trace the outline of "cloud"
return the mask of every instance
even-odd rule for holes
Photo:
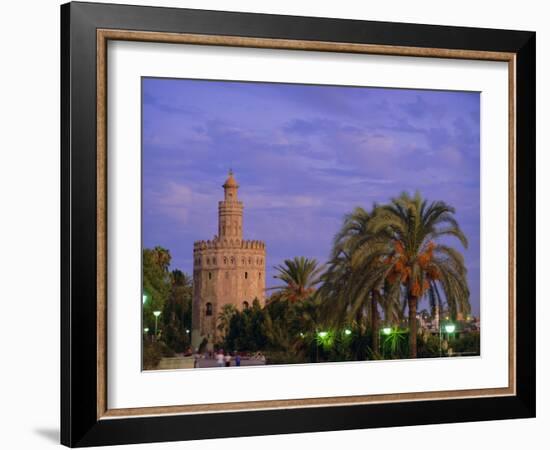
[[[229,168],[233,169],[241,186],[238,194],[244,203],[244,231],[247,238],[265,240],[268,246],[268,267],[296,255],[315,257],[322,261],[328,257],[333,236],[341,225],[343,216],[356,206],[371,207],[374,202],[385,202],[405,191],[412,193],[419,189],[428,200],[443,200],[456,207],[458,220],[471,237],[472,246],[464,253],[469,265],[479,260],[479,96],[468,93],[244,83],[205,82],[185,80],[156,80],[144,90],[143,169],[143,229],[145,245],[165,245],[172,251],[175,266],[190,272],[193,240],[212,238],[217,232],[217,204],[223,197],[222,184]],[[479,285],[479,271],[472,269],[470,274],[472,285]]]

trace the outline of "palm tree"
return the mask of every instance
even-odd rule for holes
[[[416,358],[417,324],[417,306],[420,299],[427,294],[434,300],[439,296],[439,286],[443,291],[452,315],[458,310],[466,314],[470,312],[469,291],[466,276],[466,269],[461,253],[440,241],[441,237],[455,237],[466,249],[467,240],[454,216],[455,209],[443,202],[439,201],[429,203],[417,193],[413,198],[404,192],[400,197],[391,200],[391,204],[377,207],[370,222],[370,231],[382,245],[373,247],[374,251],[370,251],[369,257],[382,261],[387,271],[387,278],[390,283],[399,283],[405,290],[408,309],[410,358]]]
[[[333,250],[328,269],[323,277],[324,283],[318,293],[326,299],[325,304],[327,308],[331,310],[333,319],[340,325],[354,321],[357,323],[359,332],[362,332],[362,319],[365,313],[370,322],[372,333],[372,351],[376,353],[379,347],[379,305],[385,311],[385,320],[392,320],[395,315],[395,310],[399,308],[399,292],[389,288],[386,278],[388,270],[375,255],[375,250],[388,244],[371,231],[370,221],[373,215],[361,207],[356,207],[353,212],[345,217],[342,228],[335,238]]]
[[[270,288],[268,290],[276,290],[274,297],[287,300],[292,303],[304,300],[308,298],[315,292],[316,286],[320,281],[319,276],[322,269],[316,260],[304,257],[295,257],[291,260],[285,260],[284,264],[275,266],[279,273],[273,277],[284,282],[283,285]]]

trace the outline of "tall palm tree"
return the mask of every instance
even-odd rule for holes
[[[304,257],[294,257],[292,260],[286,259],[282,265],[275,266],[278,272],[274,277],[280,280],[285,284],[269,288],[269,290],[276,290],[275,296],[279,298],[288,300],[292,303],[304,300],[308,298],[315,292],[316,286],[320,281],[319,276],[322,270],[316,260]]]
[[[326,300],[325,305],[331,310],[333,319],[340,323],[355,321],[360,332],[362,328],[362,316],[366,314],[371,326],[372,334],[372,350],[377,353],[379,345],[379,305],[385,311],[385,320],[392,320],[394,316],[394,311],[399,309],[399,293],[387,286],[386,277],[388,273],[387,266],[383,265],[380,260],[372,256],[380,246],[384,247],[387,243],[371,231],[370,222],[373,214],[358,206],[353,212],[345,217],[342,228],[335,238],[332,255],[326,272],[323,278],[324,283],[319,292]]]
[[[451,312],[461,311],[466,314],[470,312],[469,292],[464,261],[460,252],[439,241],[443,237],[454,237],[466,248],[467,240],[454,216],[455,210],[446,203],[439,201],[428,203],[417,192],[413,198],[404,192],[400,197],[393,199],[390,204],[378,207],[370,221],[371,231],[382,244],[385,239],[387,244],[379,246],[368,256],[382,261],[387,270],[387,278],[390,283],[400,283],[405,290],[408,309],[410,357],[415,359],[417,346],[417,308],[419,300],[427,294],[432,298],[437,298],[441,286]]]

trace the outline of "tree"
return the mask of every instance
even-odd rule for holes
[[[222,307],[218,317],[218,329],[221,333],[222,339],[226,336],[229,330],[230,324],[232,317],[238,312],[234,305],[230,304],[226,304],[222,306]]]
[[[192,307],[192,277],[177,269],[170,273],[170,293],[162,311],[162,321],[164,325],[164,340],[169,347],[178,352],[182,352],[190,346],[190,338]]]
[[[292,260],[286,259],[282,265],[274,266],[279,273],[273,277],[284,282],[283,285],[270,288],[277,291],[274,297],[286,299],[292,303],[304,300],[310,297],[315,291],[316,285],[320,282],[319,275],[322,269],[316,260],[308,258],[303,257],[294,257]]]
[[[393,320],[399,308],[400,298],[400,293],[387,283],[388,269],[376,255],[376,250],[388,243],[372,232],[370,223],[373,214],[359,206],[344,218],[343,226],[335,238],[331,258],[328,264],[328,268],[322,278],[324,283],[319,290],[319,295],[325,299],[325,306],[326,314],[330,314],[336,325],[341,325],[355,321],[359,334],[363,335],[366,329],[363,325],[363,318],[366,317],[371,327],[372,343],[372,351],[376,353],[379,348],[379,305],[384,310],[386,320]]]
[[[169,251],[158,246],[153,249],[143,249],[143,257],[142,261],[143,267],[143,289],[146,300],[143,305],[143,318],[144,326],[149,328],[150,330],[154,330],[155,322],[153,311],[162,311],[170,295],[171,289],[171,277],[168,269],[170,264],[171,258]]]
[[[417,353],[417,308],[419,300],[426,294],[434,298],[439,294],[439,286],[443,290],[447,303],[452,314],[456,315],[457,310],[467,315],[470,311],[469,292],[466,276],[466,269],[462,254],[453,248],[441,242],[441,238],[447,237],[456,238],[466,249],[467,240],[454,216],[455,209],[441,201],[429,203],[417,193],[413,198],[404,192],[400,197],[392,199],[390,204],[377,207],[370,223],[371,231],[379,243],[369,251],[369,257],[382,261],[387,270],[388,283],[400,283],[405,290],[408,310],[410,358],[415,358]]]

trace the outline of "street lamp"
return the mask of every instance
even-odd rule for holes
[[[144,332],[146,335],[149,331],[149,328],[147,327],[144,328]]]
[[[324,331],[322,331],[318,333],[318,336],[322,338],[325,338],[328,334],[328,332]]]
[[[446,334],[451,334],[455,332],[456,327],[455,325],[451,323],[452,324],[446,324],[445,327],[445,331],[448,333]]]
[[[456,328],[456,325],[452,323],[448,323],[444,325],[445,332],[449,335],[455,332]],[[442,355],[442,330],[440,325],[439,332],[439,340],[440,346],[439,344],[440,350],[440,358]],[[447,319],[448,321],[448,316]]]
[[[390,335],[391,333],[391,327],[385,327],[383,328],[382,329],[382,333],[385,335]]]
[[[344,331],[345,335],[349,335],[347,336],[351,335],[352,331],[349,329],[345,329]]]
[[[162,311],[154,311],[153,313],[155,317],[155,339],[157,338],[158,324],[158,317],[160,316],[161,312]]]

